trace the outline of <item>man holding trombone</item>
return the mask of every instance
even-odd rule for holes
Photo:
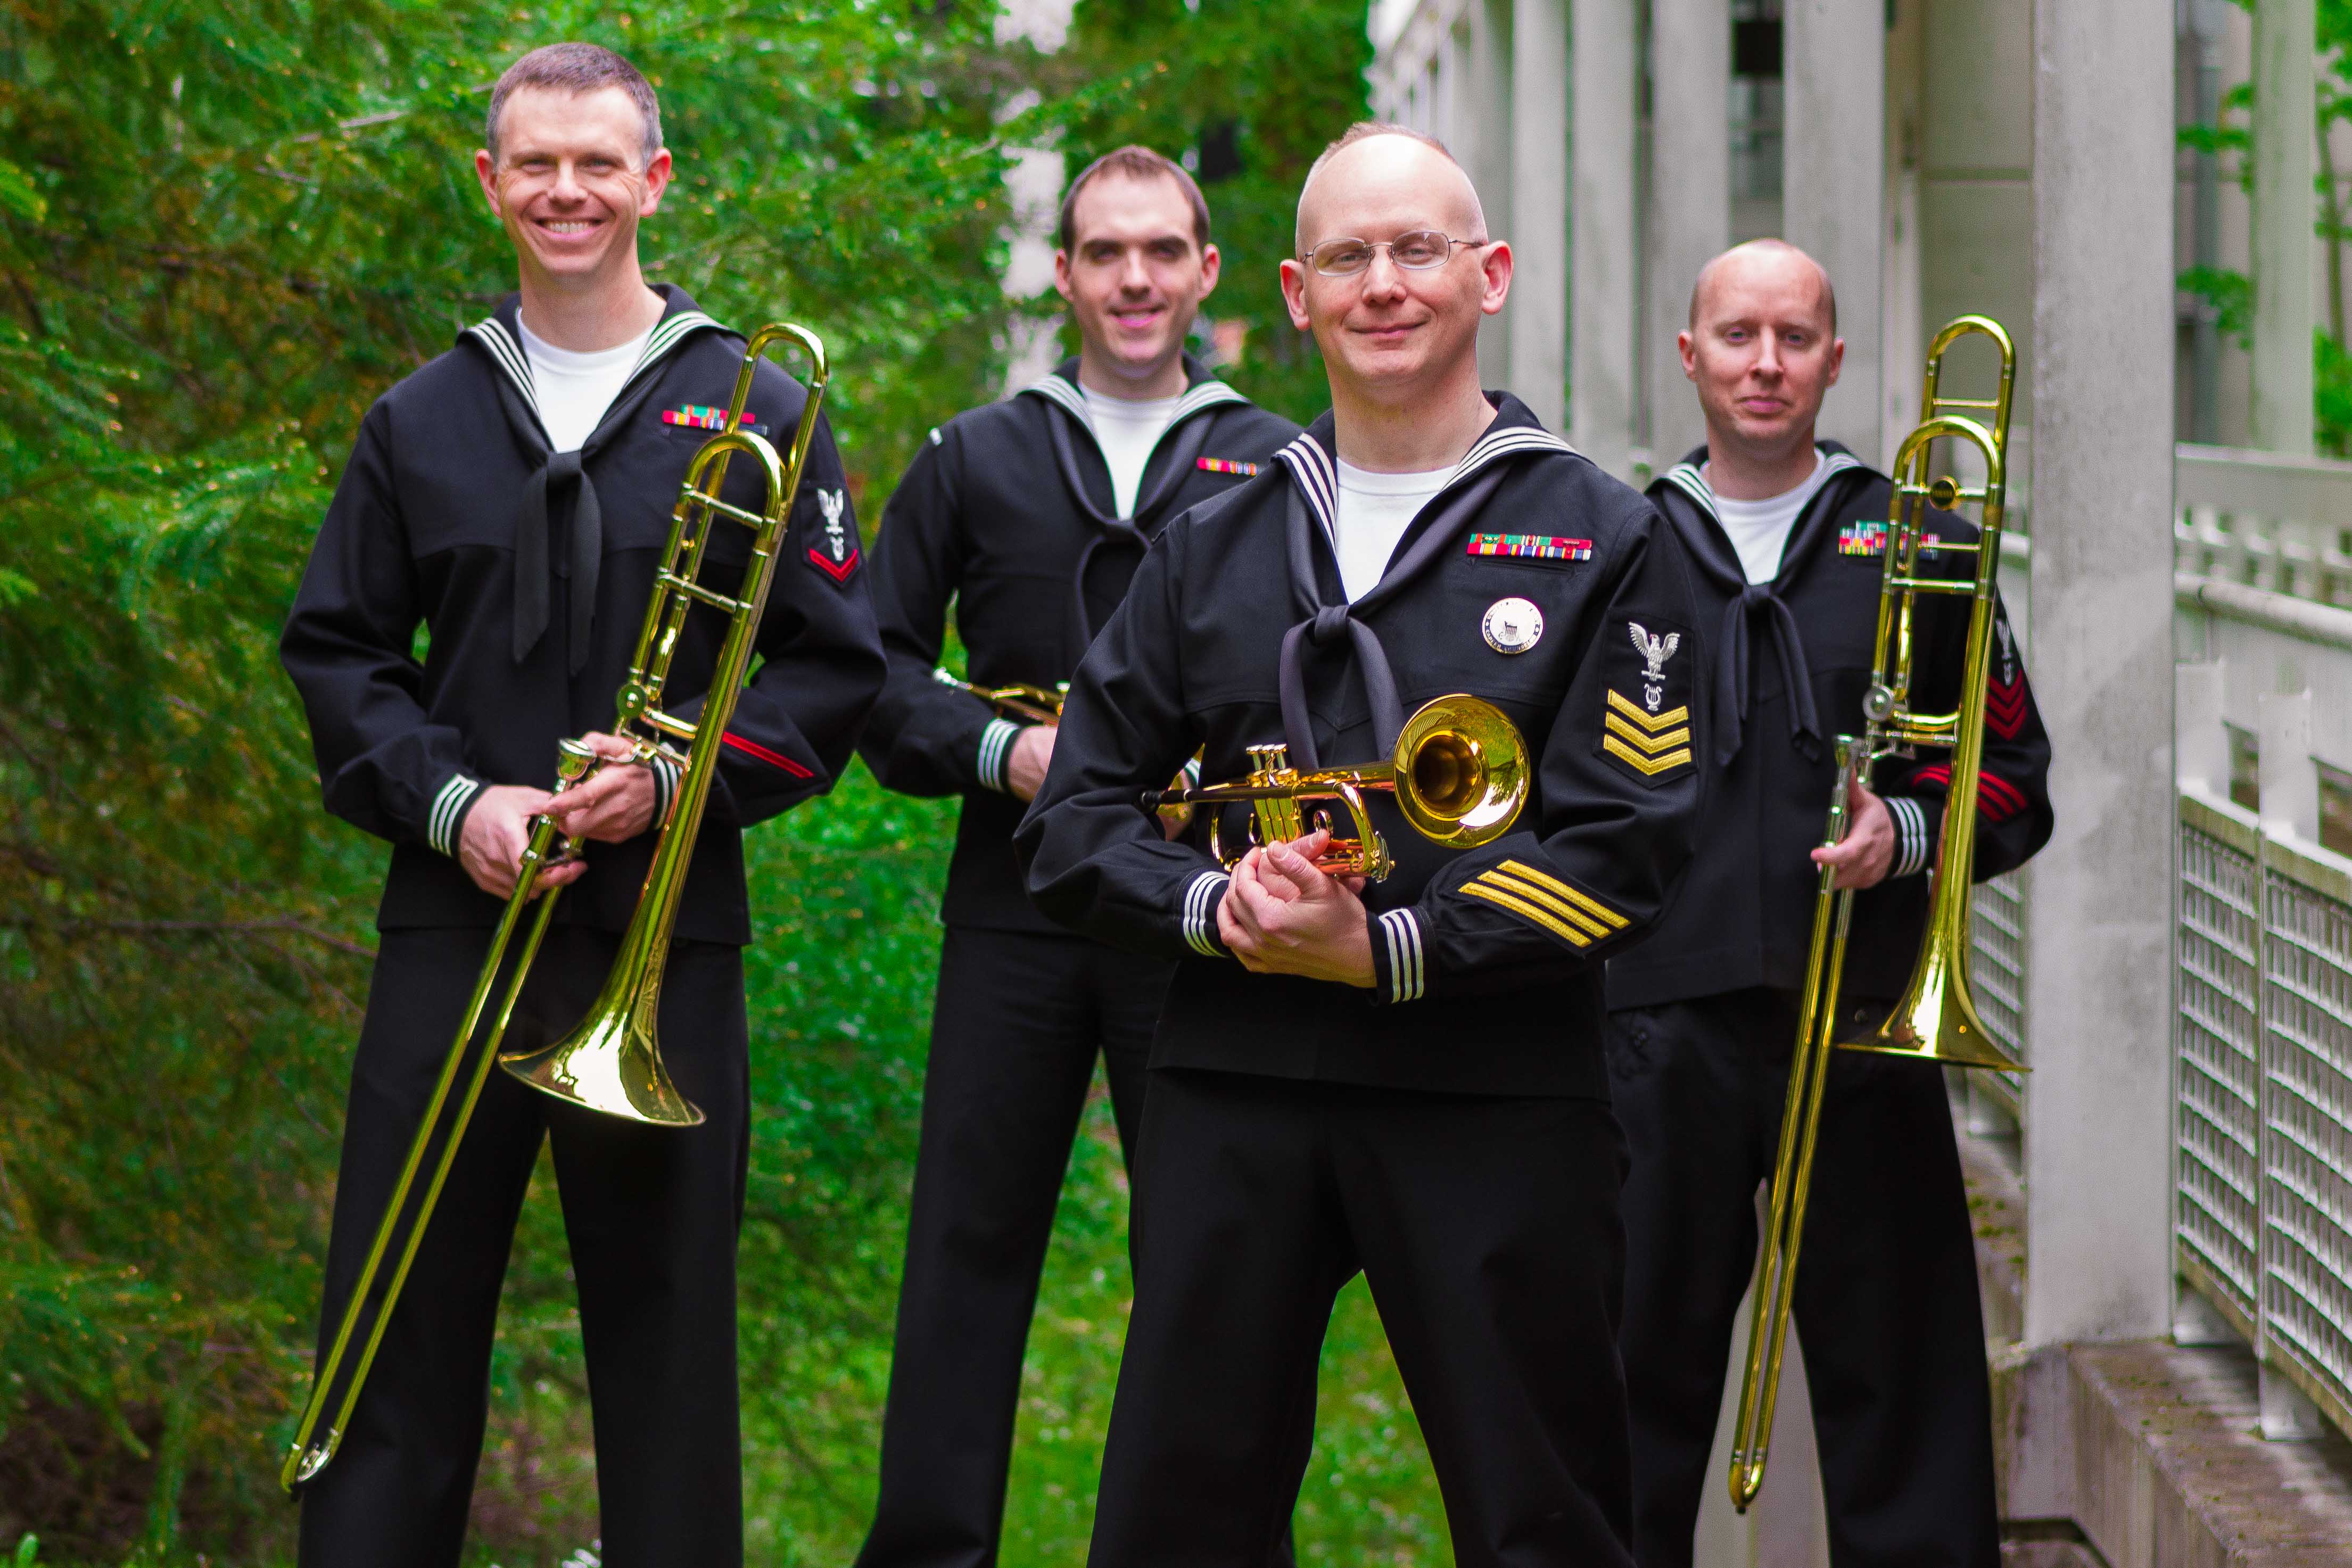
[[[652,88],[627,60],[594,46],[562,43],[525,55],[493,89],[477,174],[516,251],[520,290],[371,407],[320,531],[282,639],[282,658],[307,707],[328,808],[394,846],[378,921],[382,938],[355,1060],[328,1261],[319,1394],[356,1386],[347,1422],[337,1394],[288,1468],[303,1498],[300,1563],[319,1568],[432,1568],[458,1562],[483,1432],[492,1331],[514,1225],[541,1142],[551,1143],[571,1247],[595,1423],[604,1561],[616,1568],[721,1568],[742,1562],[733,1264],[748,1152],[748,1068],[740,947],[750,937],[740,829],[827,790],[883,675],[840,461],[821,423],[807,437],[805,470],[751,644],[765,662],[737,698],[708,697],[726,721],[685,773],[607,734],[663,561],[681,479],[746,372],[743,430],[797,436],[809,395],[778,368],[745,369],[745,346],[674,287],[648,288],[638,265],[638,224],[656,210],[672,173]],[[554,1100],[490,1070],[440,1187],[401,1176],[493,938],[520,877],[561,900],[505,1036],[509,1047],[538,1047],[572,1029],[614,969],[676,794],[708,790],[708,818],[682,877],[659,1019],[668,1068],[700,1124],[649,1127]],[[698,604],[667,652],[667,715],[690,721],[746,618],[761,608],[748,586],[723,615]],[[389,1265],[354,1293],[383,1216],[421,1214],[438,1194],[381,1334],[338,1329],[401,1278]],[[702,557],[706,599],[752,581],[751,531],[713,521]],[[521,864],[542,813],[584,853],[542,872]],[[602,768],[553,795],[559,741],[582,736]],[[762,507],[751,461],[738,458],[723,494],[745,516]]]
[[[1293,322],[1317,336],[1335,405],[1261,475],[1171,524],[1075,676],[1051,772],[1018,833],[1031,890],[1049,916],[1129,952],[1181,962],[1157,1030],[1135,1184],[1136,1298],[1108,1437],[1090,1561],[1100,1568],[1265,1564],[1276,1552],[1309,1453],[1318,1352],[1338,1289],[1364,1270],[1428,1441],[1460,1564],[1630,1565],[1630,1479],[1616,1335],[1622,1238],[1615,1209],[1622,1153],[1600,1054],[1601,961],[1647,931],[1689,853],[1706,732],[1685,563],[1649,505],[1546,432],[1516,398],[1480,390],[1476,329],[1506,303],[1513,266],[1461,167],[1433,140],[1394,125],[1354,127],[1309,172],[1282,279]],[[1228,858],[1162,837],[1146,806],[1200,745],[1207,778],[1253,777],[1205,790]],[[1259,845],[1238,854],[1246,816]]]
[[[1061,205],[1055,278],[1080,337],[1080,353],[1019,395],[965,413],[932,431],[891,500],[875,544],[874,595],[890,674],[860,749],[884,785],[911,795],[963,797],[941,914],[946,929],[924,1087],[922,1122],[882,1441],[879,1495],[859,1568],[980,1568],[996,1560],[1027,1331],[1077,1120],[1099,1055],[1124,1153],[1131,1155],[1142,1110],[1144,1060],[1171,968],[1163,960],[1114,952],[1059,930],[1034,910],[1022,886],[1011,835],[1054,754],[1058,686],[1119,603],[1150,539],[1188,507],[1234,489],[1298,432],[1213,376],[1185,344],[1221,268],[1205,199],[1188,173],[1159,153],[1129,145],[1096,159],[1071,183]],[[972,683],[934,679],[951,604]]]
[[[1654,483],[1650,494],[1694,561],[1703,623],[1715,627],[1716,746],[1706,755],[1707,809],[1689,880],[1654,940],[1610,963],[1608,1053],[1616,1105],[1631,1147],[1624,1359],[1633,1419],[1637,1555],[1646,1568],[1689,1564],[1736,1315],[1757,1258],[1757,1186],[1773,1174],[1824,868],[1838,889],[1856,889],[1832,1028],[1842,1040],[1886,1021],[1920,953],[1952,767],[1948,752],[1889,756],[1871,786],[1853,788],[1843,840],[1824,847],[1822,826],[1838,771],[1834,737],[1864,732],[1895,497],[1891,481],[1814,431],[1843,353],[1830,279],[1800,249],[1771,239],[1738,247],[1710,262],[1697,279],[1680,353],[1705,412],[1708,442]],[[1812,1400],[1833,1562],[1994,1568],[2000,1557],[1986,1372],[1972,1232],[1941,1073],[1932,1061],[1839,1052],[1831,1058],[1792,1302]],[[2048,745],[2013,635],[1995,598],[1987,654],[1973,872],[1979,879],[2019,866],[2049,838]],[[1913,637],[1911,710],[1935,715],[1961,710],[1969,600],[1924,596]],[[1976,557],[1932,543],[1973,544],[1977,531],[1951,511],[1932,511],[1921,574],[1970,578]]]

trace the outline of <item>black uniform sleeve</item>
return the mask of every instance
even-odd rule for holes
[[[280,639],[280,658],[305,706],[327,809],[365,831],[397,843],[420,842],[454,855],[462,822],[484,784],[466,770],[461,735],[454,727],[431,723],[422,701],[424,668],[413,656],[414,637],[423,614],[420,587],[391,476],[387,406],[380,402],[368,412],[320,529]]]
[[[883,680],[884,665],[843,467],[828,423],[821,416],[789,523],[782,536],[775,574],[755,646],[760,662],[740,695],[724,735],[711,809],[740,827],[765,820],[804,800],[827,793],[838,780]],[[680,717],[693,718],[703,704],[700,700],[680,705]],[[843,535],[838,559],[834,547],[836,526]]]
[[[1072,681],[1046,779],[1017,829],[1014,843],[1036,908],[1055,922],[1123,950],[1161,958],[1223,954],[1214,918],[1228,875],[1202,848],[1164,837],[1157,823],[1139,804],[1139,780],[1170,780],[1200,743],[1185,715],[1178,653],[1181,619],[1176,591],[1185,530],[1181,521],[1150,546],[1122,602],[1085,655]]]
[[[1705,667],[1685,561],[1663,522],[1643,503],[1643,518],[1626,533],[1604,613],[1579,632],[1588,639],[1547,742],[1537,758],[1542,816],[1488,845],[1455,857],[1431,879],[1416,904],[1374,917],[1375,996],[1385,1002],[1510,989],[1559,980],[1624,950],[1648,933],[1692,854],[1702,799],[1703,773],[1694,759],[1708,754],[1702,707]]]
[[[871,590],[888,673],[860,744],[860,753],[885,788],[916,796],[961,795],[980,787],[1004,789],[1003,763],[1015,725],[995,714],[988,703],[933,679],[940,660],[947,611],[961,584],[965,555],[950,442],[961,443],[955,432],[932,431],[891,499],[874,544]]]
[[[1973,876],[1979,882],[2016,868],[2049,841],[2054,820],[2048,790],[2050,744],[2003,603],[1996,595],[1994,637],[1988,658],[1986,708],[1978,790],[1978,824]],[[1943,829],[1951,773],[1948,752],[1883,763],[1879,791],[1894,820],[1897,843],[1890,877],[1921,874],[1934,865]],[[1969,600],[1956,598],[1940,602],[1935,625],[1934,660],[1920,685],[1917,706],[1930,712],[1953,710],[1964,664]]]

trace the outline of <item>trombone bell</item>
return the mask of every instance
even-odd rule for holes
[[[700,1125],[705,1115],[679,1092],[662,1064],[653,1023],[658,1004],[658,976],[651,987],[640,987],[638,997],[614,997],[610,984],[585,1023],[558,1042],[534,1052],[501,1057],[500,1066],[522,1081],[556,1098],[587,1109],[648,1124],[674,1126]]]
[[[1978,1015],[1969,985],[1967,963],[1956,960],[1956,952],[1946,933],[1939,932],[1927,945],[1899,1003],[1887,1021],[1871,1034],[1840,1043],[1842,1048],[1932,1061],[1948,1067],[2020,1073],[2031,1070],[1998,1046]]]

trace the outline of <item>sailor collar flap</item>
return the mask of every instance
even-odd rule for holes
[[[658,287],[666,301],[665,313],[651,331],[644,349],[583,450],[614,426],[616,416],[625,415],[656,367],[693,335],[704,330],[727,331],[723,324],[696,307],[690,297],[674,285]],[[459,342],[471,341],[482,347],[531,416],[533,430],[544,447],[546,439],[529,362],[521,342],[519,294],[503,300],[492,314],[460,333]]]
[[[490,317],[465,330],[458,342],[479,344],[498,371],[500,404],[536,466],[520,498],[514,526],[515,563],[511,655],[520,665],[540,642],[549,624],[552,596],[549,506],[550,489],[571,488],[575,492],[566,574],[571,580],[566,668],[575,676],[585,667],[604,546],[602,510],[596,489],[583,464],[622,428],[656,383],[657,370],[685,342],[705,330],[724,331],[719,322],[698,310],[682,289],[665,285],[659,289],[667,307],[626,380],[581,448],[562,453],[552,452],[520,337],[519,296],[509,296]]]
[[[1570,444],[1545,429],[1523,404],[1508,393],[1488,394],[1496,409],[1496,418],[1454,468],[1423,512],[1440,506],[1490,466],[1525,453],[1578,455]],[[1321,525],[1328,541],[1337,540],[1338,479],[1332,451],[1336,445],[1334,415],[1327,411],[1315,424],[1276,455],[1292,476],[1295,489]]]
[[[1682,526],[1681,531],[1702,567],[1737,591],[1748,586],[1746,575],[1721,527],[1717,498],[1704,473],[1707,449],[1701,446],[1661,477],[1651,488],[1662,500],[1664,486],[1680,492],[1714,528]],[[1788,538],[1774,584],[1789,578],[1809,558],[1818,542],[1823,519],[1833,517],[1843,505],[1851,484],[1878,477],[1873,469],[1834,442],[1816,443],[1828,469]],[[1675,509],[1662,506],[1660,510],[1673,520]]]
[[[1168,426],[1170,432],[1197,414],[1222,405],[1249,401],[1242,394],[1211,374],[1205,366],[1189,354],[1183,359],[1189,383]],[[1064,407],[1092,439],[1096,436],[1085,394],[1077,383],[1077,362],[1074,359],[1064,363],[1045,377],[1021,389],[1015,395],[1035,395]]]

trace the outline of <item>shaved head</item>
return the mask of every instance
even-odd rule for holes
[[[1344,236],[1323,230],[1331,204],[1323,197],[1334,182],[1371,181],[1389,185],[1409,184],[1418,189],[1430,223],[1452,237],[1483,241],[1488,237],[1483,208],[1466,173],[1440,141],[1406,127],[1388,122],[1366,121],[1354,125],[1325,149],[1311,167],[1300,193],[1296,221],[1295,250],[1301,255],[1323,239],[1337,237],[1384,238],[1388,236]]]
[[[1824,268],[1802,249],[1779,238],[1760,238],[1734,247],[1712,258],[1702,268],[1692,291],[1688,324],[1695,330],[1702,319],[1703,310],[1717,285],[1738,281],[1785,287],[1808,275],[1822,316],[1822,328],[1830,337],[1836,333],[1836,307],[1832,281]]]

